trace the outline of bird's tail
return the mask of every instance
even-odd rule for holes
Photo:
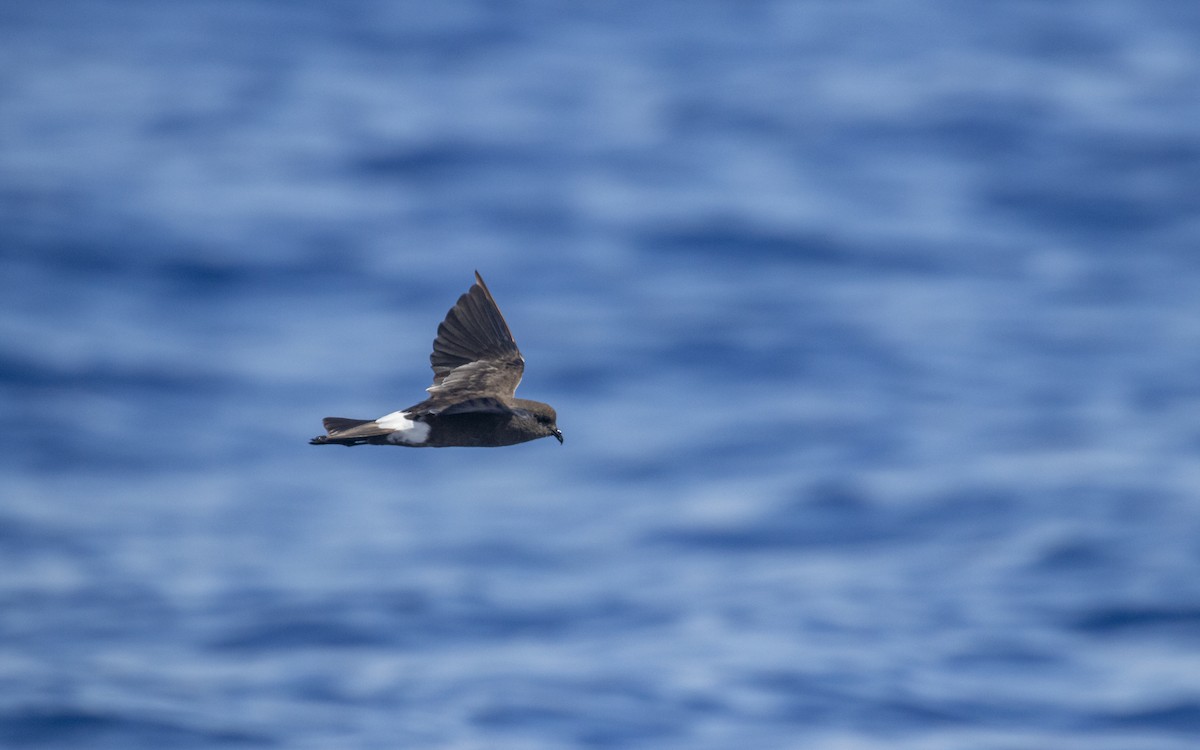
[[[390,432],[390,430],[381,429],[375,421],[333,417],[327,417],[322,421],[328,435],[318,435],[309,441],[311,445],[331,444],[337,444],[349,446],[371,442],[369,438]]]

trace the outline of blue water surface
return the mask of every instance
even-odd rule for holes
[[[3,748],[656,748],[1192,750],[1200,733],[1200,4],[1160,1],[1024,2],[370,2],[59,0],[5,5],[0,18],[0,726]],[[553,403],[566,438],[494,450],[309,447],[324,415],[372,418],[422,399],[435,327],[477,270],[485,275],[528,360],[520,395]]]

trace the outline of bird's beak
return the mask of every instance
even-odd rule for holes
[[[564,440],[562,432],[557,429],[555,429],[552,434],[558,441],[561,445]]]

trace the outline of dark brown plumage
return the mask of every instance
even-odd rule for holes
[[[487,447],[510,445],[552,435],[562,443],[562,433],[557,429],[555,409],[544,403],[518,398],[514,395],[523,375],[524,360],[508,327],[482,277],[475,272],[476,283],[456,303],[439,326],[430,359],[434,375],[428,398],[408,408],[371,421],[333,417],[323,419],[327,434],[312,438],[310,444],[375,444],[432,447],[466,446]]]

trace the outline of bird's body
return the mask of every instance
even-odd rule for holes
[[[327,434],[313,438],[310,444],[371,445],[395,445],[413,447],[493,447],[511,445],[552,435],[562,443],[554,409],[546,404],[513,396],[522,376],[525,363],[500,311],[477,271],[475,285],[461,296],[440,326],[430,359],[435,378],[428,399],[371,421],[331,417],[323,420]]]

